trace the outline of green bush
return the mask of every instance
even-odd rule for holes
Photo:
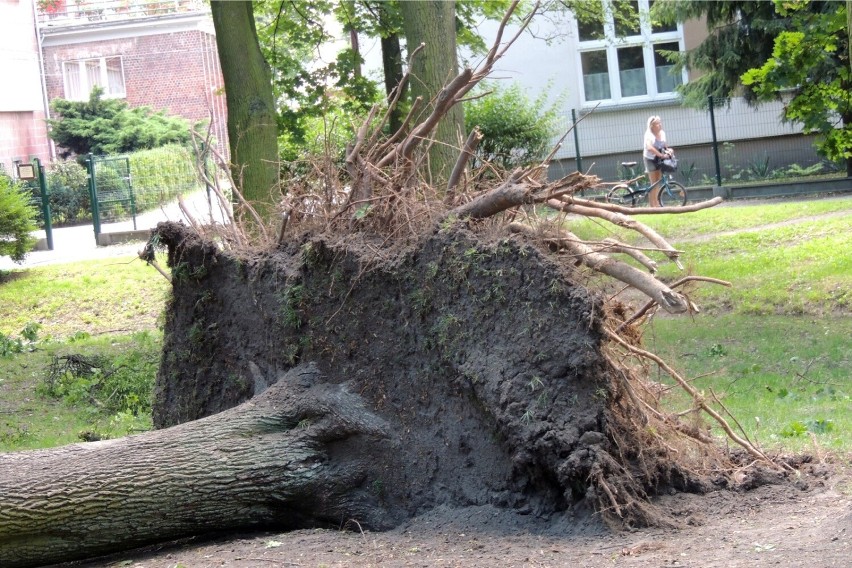
[[[36,220],[39,213],[31,206],[28,192],[15,183],[6,175],[0,173],[0,255],[8,255],[16,262],[21,262],[36,243],[30,232],[37,230]]]
[[[50,137],[58,144],[62,157],[83,156],[89,153],[104,155],[132,152],[141,149],[155,148],[172,143],[186,144],[190,138],[189,126],[183,118],[166,116],[162,111],[155,112],[147,106],[130,108],[125,101],[117,99],[101,99],[102,89],[94,88],[88,101],[81,102],[58,99],[51,102],[51,109],[60,117],[48,120],[50,127]]]
[[[134,415],[150,414],[153,391],[153,382],[159,361],[159,355],[154,338],[145,331],[134,335],[134,345],[132,349],[111,355],[102,354],[86,355],[77,353],[54,357],[53,361],[37,391],[40,395],[60,399],[72,405],[91,405],[93,411],[108,415],[127,413]]]
[[[530,100],[517,84],[513,84],[506,88],[500,88],[494,83],[486,83],[480,88],[480,92],[494,91],[466,103],[464,109],[466,130],[470,131],[477,126],[484,136],[477,150],[477,158],[507,170],[542,159],[547,153],[552,138],[556,133],[558,113],[556,104],[547,109],[545,105],[546,92],[535,100]]]
[[[75,161],[59,161],[53,163],[47,176],[52,221],[54,225],[72,224],[91,220],[91,202],[88,185],[88,176],[86,170]]]
[[[137,211],[143,211],[158,207],[162,204],[176,198],[178,194],[183,194],[198,190],[203,187],[196,172],[194,152],[183,145],[172,144],[153,149],[138,151],[129,155]]]

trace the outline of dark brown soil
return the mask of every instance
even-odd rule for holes
[[[390,253],[363,237],[351,236],[342,243],[307,237],[280,250],[256,255],[224,253],[177,224],[159,226],[160,241],[168,245],[174,283],[154,404],[154,424],[161,428],[211,415],[250,399],[298,365],[313,364],[328,383],[344,384],[389,426],[388,440],[328,448],[328,464],[366,462],[348,475],[360,502],[374,500],[374,510],[351,509],[349,516],[368,528],[390,528],[437,507],[491,506],[545,518],[567,512],[584,516],[597,509],[619,525],[674,524],[645,506],[647,496],[668,489],[702,491],[727,480],[694,476],[631,421],[634,411],[605,352],[602,327],[609,316],[601,299],[577,282],[583,278],[571,262],[563,262],[519,239],[489,240],[460,227],[439,230],[407,248]],[[335,526],[347,519],[308,519]]]
[[[820,568],[849,566],[852,555],[852,476],[838,466],[805,466],[798,484],[770,485],[744,492],[718,491],[703,495],[683,494],[661,497],[657,503],[685,521],[681,529],[645,529],[613,533],[592,519],[576,525],[571,518],[543,520],[487,506],[459,508],[439,507],[388,532],[362,532],[352,523],[343,530],[325,529],[214,535],[121,554],[94,562],[74,564],[80,568],[102,568],[124,566],[139,568],[187,568],[291,566],[311,568],[330,567],[613,567],[783,567]]]

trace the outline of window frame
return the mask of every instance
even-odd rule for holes
[[[120,54],[79,59],[70,59],[62,62],[63,91],[66,99],[74,101],[88,101],[94,86],[101,86],[103,90],[102,98],[109,99],[117,99],[126,98],[127,91],[123,58]],[[108,61],[118,60],[118,68],[121,80],[121,91],[117,92],[111,89]],[[93,62],[97,62],[99,85],[93,83],[89,79],[88,66]],[[72,66],[77,66],[77,75],[80,85],[73,89],[71,85],[71,74],[68,69]],[[78,90],[81,92],[72,94],[72,90]],[[85,81],[85,85],[81,84]]]
[[[596,104],[602,107],[648,102],[676,100],[678,96],[675,91],[660,92],[656,74],[655,45],[676,43],[680,51],[684,51],[683,25],[678,23],[675,29],[670,31],[654,32],[648,17],[650,6],[649,0],[638,0],[640,19],[640,34],[616,38],[615,33],[615,25],[612,14],[611,3],[607,0],[600,0],[605,3],[604,9],[605,19],[603,27],[604,39],[581,40],[577,18],[572,18],[572,30],[577,40],[575,58],[579,76],[581,105],[586,108]],[[642,47],[646,93],[641,95],[623,96],[618,55],[619,49]],[[583,64],[583,53],[604,51],[606,55],[610,97],[603,99],[588,99]],[[686,70],[681,71],[681,85],[688,81]]]

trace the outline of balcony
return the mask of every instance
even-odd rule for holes
[[[122,22],[133,20],[164,17],[183,14],[209,13],[209,8],[203,0],[36,0],[39,26],[50,28],[101,23]]]

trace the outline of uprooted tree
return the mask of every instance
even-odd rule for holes
[[[781,471],[665,362],[641,348],[641,319],[655,308],[679,314],[696,309],[680,285],[702,278],[689,276],[668,285],[655,277],[655,256],[677,262],[681,253],[633,216],[663,210],[629,209],[576,197],[598,181],[581,173],[547,182],[544,163],[507,173],[488,187],[470,187],[464,166],[478,139],[473,132],[446,187],[430,187],[418,177],[432,131],[445,112],[485,76],[513,39],[502,40],[503,29],[481,68],[461,71],[435,100],[429,118],[386,137],[381,132],[388,115],[375,110],[358,130],[341,172],[326,165],[289,186],[277,227],[253,224],[251,243],[237,221],[221,226],[161,224],[150,244],[166,247],[173,289],[153,416],[158,430],[122,439],[0,455],[0,566],[31,566],[89,556],[214,529],[347,525],[384,529],[437,505],[487,504],[547,516],[593,511],[614,525],[676,524],[655,508],[650,498],[661,490],[697,491],[732,483],[731,456],[714,442],[701,415],[716,421],[762,471]],[[617,241],[586,242],[569,232],[569,213],[636,230],[648,243],[640,247]],[[691,407],[682,412],[665,411],[647,374],[647,364],[656,364],[693,395]],[[635,311],[606,296],[600,273],[643,293],[649,302]],[[718,204],[715,200],[673,210],[684,212]],[[225,208],[225,194],[211,181]],[[615,258],[630,254],[635,264]]]

